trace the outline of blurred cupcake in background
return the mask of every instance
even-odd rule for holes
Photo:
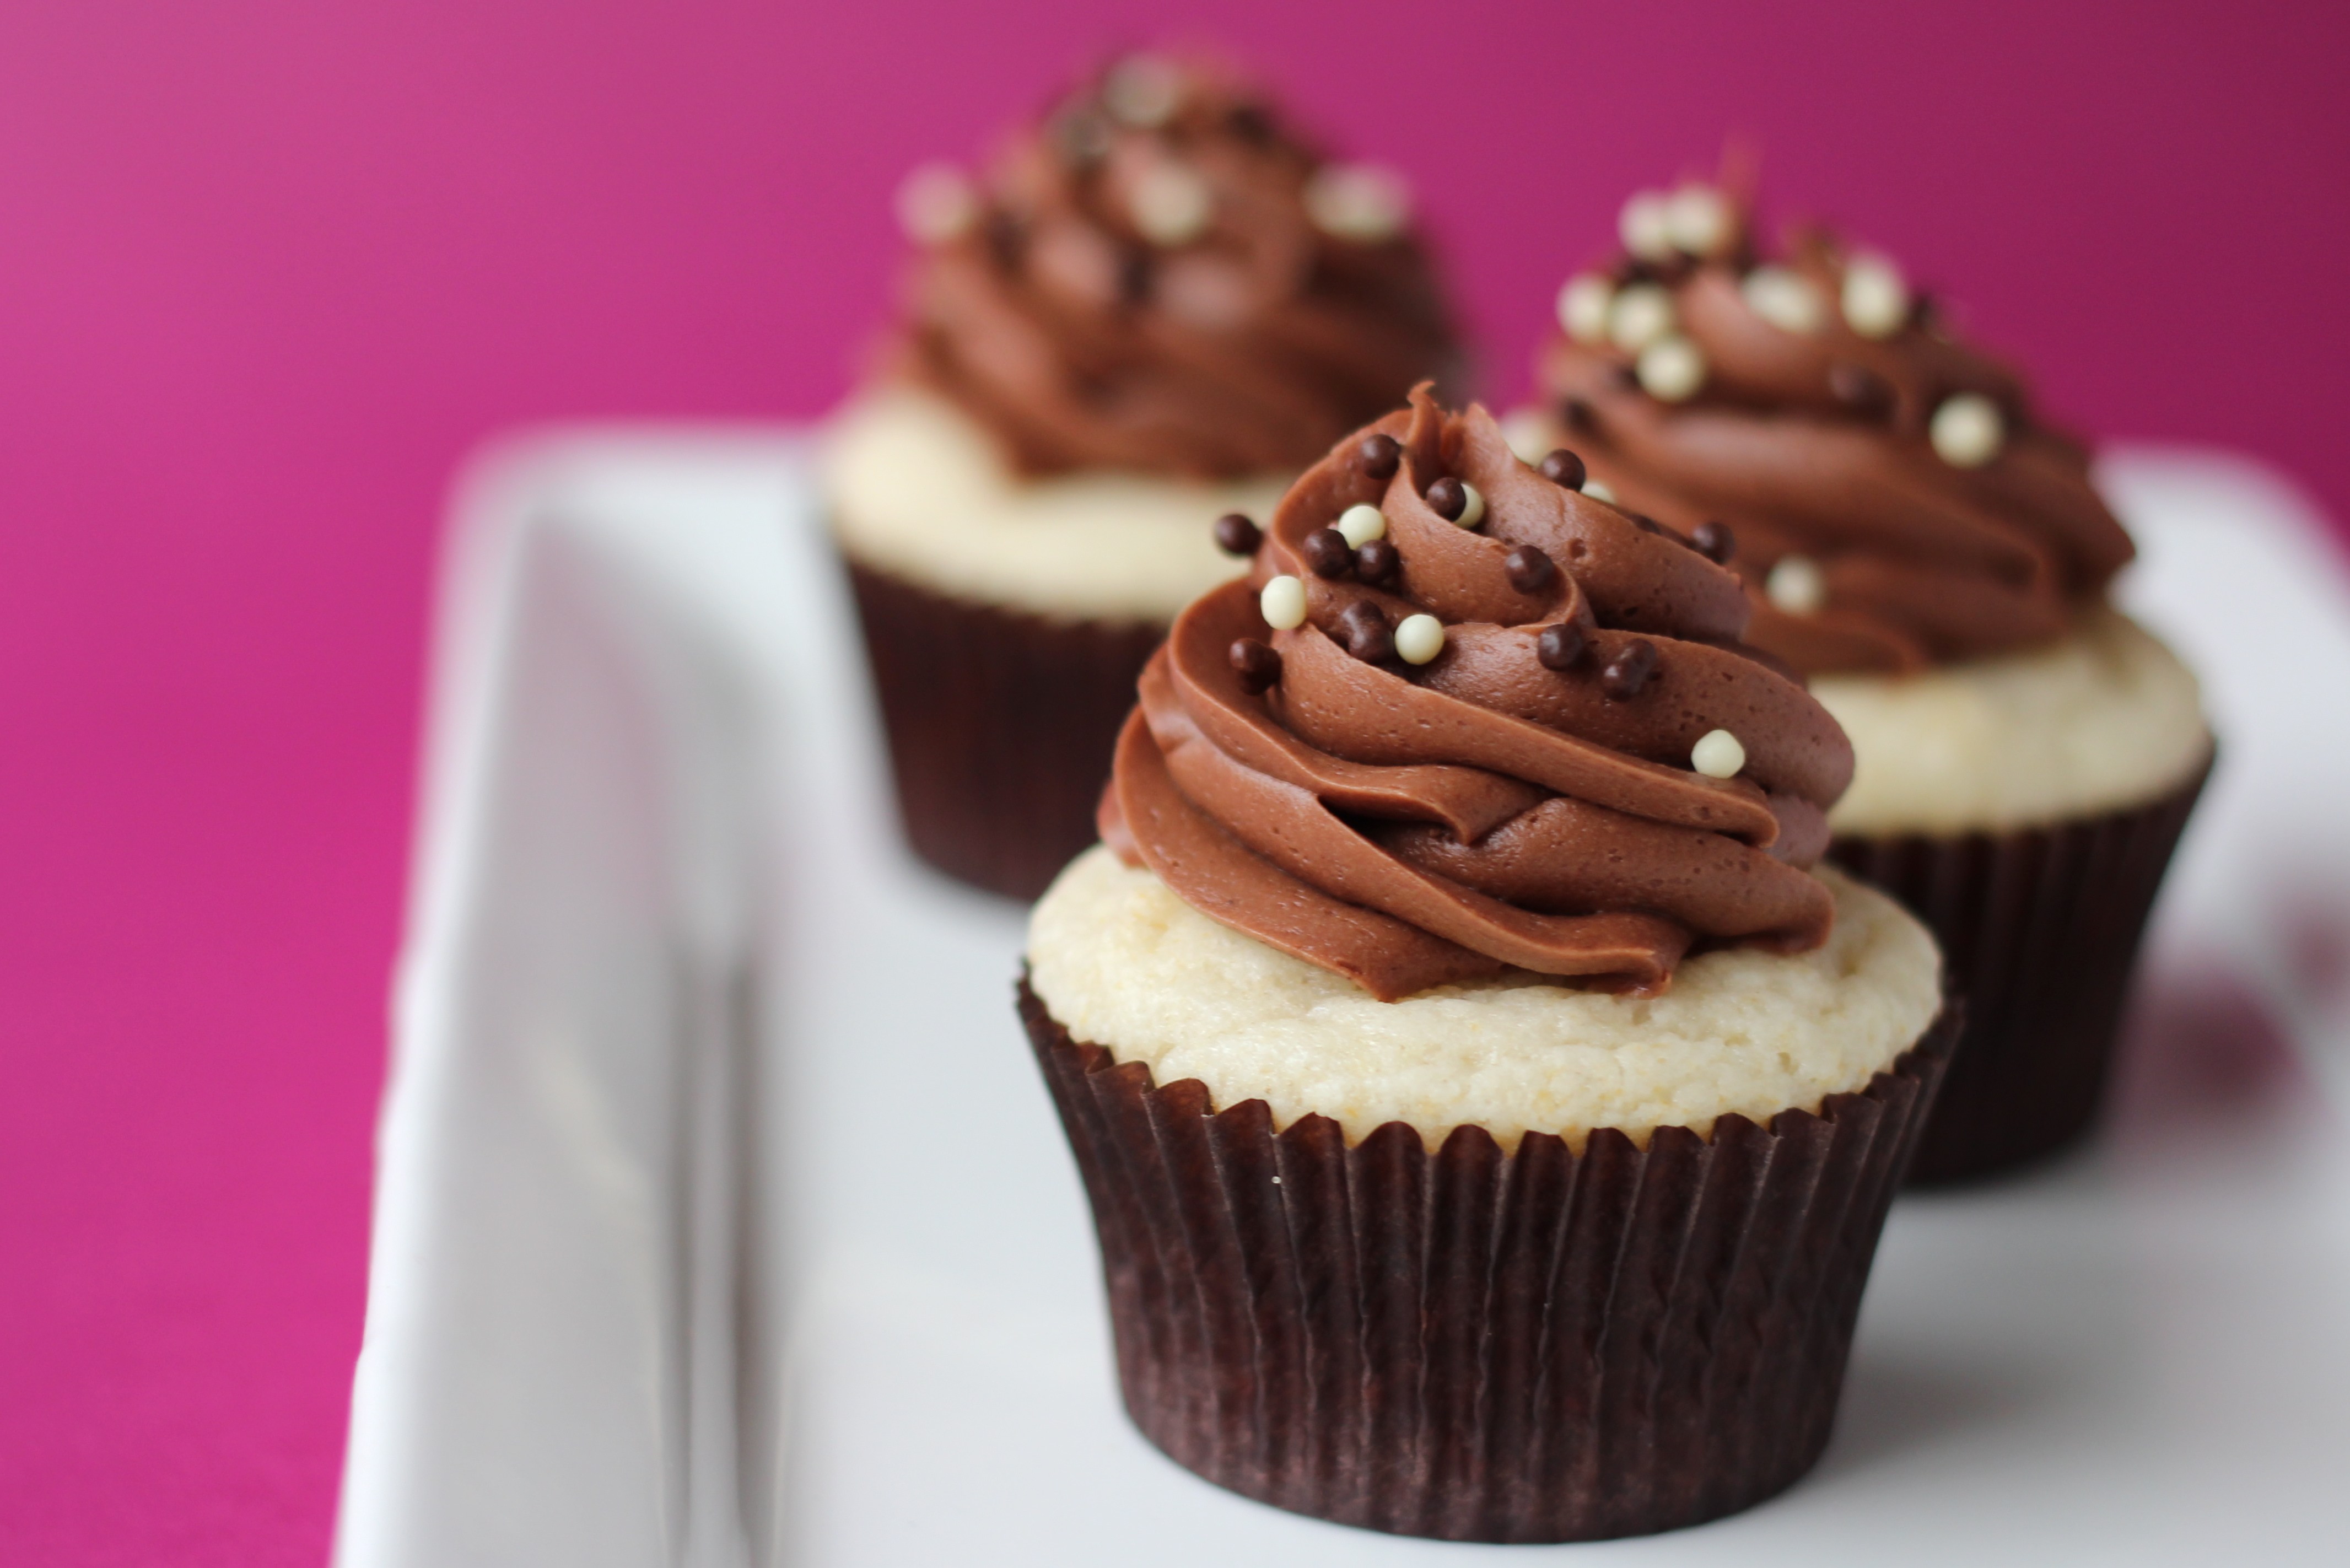
[[[1459,353],[1449,310],[1399,176],[1373,165],[1329,161],[1255,88],[1216,68],[1151,54],[1119,59],[1006,141],[977,176],[941,163],[914,170],[897,197],[899,220],[915,247],[896,328],[868,384],[837,419],[827,450],[828,506],[852,579],[889,741],[901,816],[916,853],[961,880],[1031,898],[1093,836],[1092,812],[1140,668],[1184,603],[1238,569],[1288,479],[1421,379],[1456,377]]]
[[[1914,1173],[1929,1182],[1986,1175],[2062,1147],[2094,1119],[2137,950],[2161,877],[2213,754],[2194,677],[2164,646],[2108,603],[2107,587],[2134,548],[2092,486],[2084,447],[2042,421],[2015,373],[1958,339],[1930,295],[1913,289],[1898,263],[1814,228],[1794,232],[1783,254],[1761,249],[1744,193],[1698,182],[1637,195],[1622,209],[1620,254],[1565,282],[1557,297],[1558,330],[1538,358],[1543,406],[1513,417],[1513,443],[1623,506],[1690,541],[1739,574],[1754,608],[1747,639],[1800,671],[1852,738],[1858,771],[1832,815],[1832,857],[1901,897],[1937,932],[1969,1021]]]

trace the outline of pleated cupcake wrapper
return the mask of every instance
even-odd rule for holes
[[[1529,1135],[1508,1154],[1481,1127],[1456,1128],[1434,1155],[1409,1126],[1389,1123],[1350,1148],[1336,1121],[1312,1115],[1276,1133],[1262,1099],[1215,1110],[1199,1081],[1156,1085],[1148,1068],[1071,1038],[1023,982],[1020,1008],[1069,1137],[1096,1215],[1125,1403],[1141,1432],[1177,1461],[1215,1483],[1275,1506],[1356,1526],[1451,1539],[1537,1542],[1625,1536],[1690,1525],[1746,1507],[1787,1487],[1814,1463],[1828,1438],[1862,1290],[1886,1214],[1946,1061],[1956,1006],[1866,1090],[1774,1117],[1769,1128],[1724,1116],[1708,1139],[1679,1127],[1654,1132],[1645,1151],[1613,1129],[1594,1134],[1580,1155],[1551,1135]]]
[[[1967,1022],[1910,1176],[1919,1185],[1987,1178],[2054,1154],[2089,1129],[2102,1103],[2132,971],[2160,882],[2209,773],[2209,764],[2188,783],[2147,805],[2048,828],[1953,836],[1838,837],[1829,858],[1898,898],[1933,930],[1945,953],[1947,984],[1965,999]]]
[[[1135,702],[1136,680],[1166,628],[1140,622],[1061,621],[951,598],[850,561],[849,572],[888,740],[901,821],[914,851],[931,865],[967,883],[1024,900],[1036,898],[1067,862],[1096,840],[1095,810],[1110,768],[1118,731]]]

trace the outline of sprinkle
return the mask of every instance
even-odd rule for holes
[[[1667,260],[1674,252],[1669,197],[1661,192],[1643,191],[1628,199],[1619,213],[1618,234],[1627,250],[1636,257],[1652,261]]]
[[[1703,352],[1688,337],[1674,336],[1659,338],[1641,350],[1636,366],[1640,387],[1654,398],[1666,402],[1682,402],[1695,394],[1704,384],[1709,369]]]
[[[947,243],[971,231],[981,213],[978,196],[969,179],[959,168],[945,162],[927,162],[910,171],[900,183],[895,196],[895,213],[904,234],[917,244],[932,245]]]
[[[1765,597],[1775,608],[1788,615],[1811,616],[1822,608],[1827,599],[1827,586],[1824,573],[1814,560],[1802,555],[1787,555],[1773,565],[1765,581]]]
[[[1463,530],[1474,530],[1484,521],[1487,510],[1485,499],[1475,486],[1463,482],[1461,487],[1465,499],[1460,514],[1452,520]]]
[[[1388,241],[1400,234],[1410,218],[1412,202],[1409,184],[1400,173],[1378,164],[1361,162],[1323,165],[1309,178],[1302,195],[1309,219],[1326,234],[1338,239],[1367,244]]]
[[[1626,701],[1638,697],[1657,671],[1659,657],[1655,645],[1645,639],[1635,639],[1624,645],[1604,668],[1601,678],[1602,693],[1610,701]]]
[[[1671,296],[1660,286],[1641,283],[1623,289],[1613,297],[1608,317],[1608,337],[1618,349],[1635,354],[1652,342],[1671,333],[1677,326],[1677,315]]]
[[[1396,639],[1380,607],[1367,600],[1357,600],[1347,606],[1339,619],[1350,655],[1365,662],[1378,662],[1393,656],[1396,650]]]
[[[1293,629],[1304,624],[1306,615],[1306,595],[1304,582],[1295,576],[1282,575],[1271,577],[1261,591],[1260,610],[1267,624],[1276,629]]]
[[[1325,527],[1312,532],[1303,540],[1300,548],[1309,566],[1316,576],[1326,579],[1336,579],[1347,576],[1354,565],[1353,549],[1347,538],[1336,527]]]
[[[1545,668],[1555,671],[1565,671],[1580,662],[1586,649],[1586,639],[1583,630],[1572,622],[1559,622],[1544,627],[1536,638],[1537,660]]]
[[[1146,170],[1138,179],[1128,195],[1128,212],[1137,229],[1153,244],[1164,247],[1180,246],[1199,238],[1208,228],[1213,207],[1212,192],[1205,181],[1191,170],[1170,162]]]
[[[1719,521],[1709,520],[1700,523],[1691,532],[1689,544],[1700,554],[1718,564],[1726,565],[1735,556],[1736,545],[1734,535],[1728,525]]]
[[[1543,458],[1537,467],[1542,476],[1567,490],[1590,493],[1586,464],[1578,454],[1570,450],[1561,448],[1553,450]]]
[[[1394,646],[1396,653],[1409,664],[1425,665],[1436,658],[1445,646],[1445,632],[1442,624],[1432,615],[1422,613],[1408,617],[1395,628]]]
[[[1819,290],[1807,278],[1787,268],[1765,265],[1748,274],[1741,285],[1742,296],[1753,314],[1769,324],[1791,334],[1808,335],[1818,331],[1826,319],[1826,305]]]
[[[1842,402],[1857,412],[1880,417],[1890,410],[1894,401],[1893,389],[1881,376],[1860,365],[1840,362],[1831,365],[1828,375],[1830,391]]]
[[[1262,543],[1262,532],[1251,518],[1241,513],[1231,513],[1220,517],[1213,525],[1213,535],[1218,546],[1227,554],[1237,556],[1248,556],[1255,554]]]
[[[1603,482],[1596,480],[1587,480],[1581,487],[1581,493],[1595,500],[1612,504],[1617,501],[1613,489]]]
[[[1400,555],[1390,541],[1382,538],[1373,540],[1358,547],[1355,554],[1357,576],[1366,584],[1376,585],[1386,583],[1393,577],[1400,566]]]
[[[1563,330],[1576,342],[1595,346],[1607,341],[1615,291],[1613,283],[1604,275],[1586,273],[1571,276],[1559,289],[1555,302],[1556,317]]]
[[[1691,751],[1691,763],[1695,771],[1708,777],[1724,780],[1735,777],[1745,766],[1746,755],[1742,743],[1729,730],[1717,728],[1709,732],[1697,742]]]
[[[1499,422],[1505,442],[1519,460],[1531,465],[1547,450],[1552,432],[1550,421],[1537,408],[1519,408],[1504,415]]]
[[[1251,695],[1260,694],[1277,682],[1281,675],[1282,662],[1278,651],[1257,639],[1240,639],[1229,646],[1228,659],[1238,675],[1242,688]]]
[[[1103,103],[1114,119],[1136,129],[1153,130],[1165,125],[1180,107],[1186,83],[1181,69],[1165,57],[1149,54],[1136,54],[1120,60],[1110,71],[1102,88]]]
[[[1544,592],[1555,582],[1558,572],[1555,564],[1548,554],[1534,545],[1521,545],[1509,551],[1503,558],[1505,575],[1513,587],[1522,594],[1533,595]]]
[[[1425,497],[1427,505],[1440,516],[1449,521],[1460,522],[1466,514],[1471,491],[1462,482],[1451,476],[1438,478],[1430,487]]]
[[[1366,437],[1357,446],[1357,461],[1362,471],[1374,479],[1386,479],[1391,477],[1399,467],[1401,456],[1401,445],[1392,437],[1383,433],[1375,433]]]
[[[1667,210],[1667,226],[1673,246],[1693,256],[1709,256],[1720,249],[1731,235],[1732,217],[1729,203],[1718,191],[1702,183],[1682,185],[1669,199]]]
[[[1841,301],[1844,317],[1853,331],[1866,338],[1880,339],[1892,336],[1908,322],[1911,306],[1908,287],[1898,266],[1886,256],[1864,253],[1852,258],[1846,267]]]
[[[1349,507],[1340,515],[1335,526],[1348,545],[1357,547],[1385,537],[1387,531],[1386,520],[1379,507],[1367,504],[1358,504]]]
[[[1970,469],[1982,466],[1997,457],[2004,443],[2005,421],[1998,405],[1981,394],[1961,392],[1946,399],[1935,410],[1929,424],[1929,439],[1936,452],[1951,466]]]

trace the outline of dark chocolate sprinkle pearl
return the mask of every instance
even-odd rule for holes
[[[1024,244],[1024,226],[1019,218],[1001,208],[988,212],[983,225],[983,237],[989,252],[999,268],[1008,271],[1017,270]]]
[[[1248,556],[1255,554],[1262,543],[1262,532],[1251,518],[1243,514],[1232,513],[1220,517],[1213,525],[1214,537],[1219,547],[1226,553],[1237,556]]]
[[[1400,557],[1397,547],[1388,540],[1383,538],[1367,542],[1355,552],[1357,576],[1365,583],[1375,585],[1387,583],[1394,577],[1400,566]]]
[[[1881,415],[1894,405],[1893,389],[1884,379],[1865,367],[1848,363],[1837,363],[1831,366],[1828,374],[1830,390],[1840,401],[1856,411],[1870,415]]]
[[[1392,657],[1394,650],[1393,634],[1383,613],[1378,606],[1367,600],[1357,600],[1341,614],[1340,624],[1347,637],[1348,650],[1355,658],[1368,662],[1376,662]]]
[[[1537,469],[1543,477],[1570,491],[1581,492],[1587,477],[1586,466],[1579,455],[1571,450],[1555,449],[1541,460]]]
[[[1459,480],[1447,476],[1436,481],[1430,488],[1425,498],[1429,507],[1440,516],[1448,521],[1458,520],[1467,506],[1466,490]]]
[[[1596,411],[1586,400],[1579,398],[1566,398],[1560,405],[1561,417],[1570,429],[1584,431],[1596,431],[1597,424]]]
[[[1583,631],[1572,622],[1562,622],[1544,627],[1536,638],[1536,649],[1539,661],[1547,669],[1556,671],[1568,670],[1580,661],[1585,651],[1586,640]]]
[[[1342,534],[1336,527],[1325,527],[1309,534],[1300,546],[1308,566],[1317,576],[1326,579],[1336,579],[1347,575],[1354,565],[1354,553]]]
[[[1719,521],[1710,520],[1699,524],[1691,533],[1690,543],[1697,551],[1718,564],[1727,565],[1736,555],[1736,544],[1733,533],[1726,524]]]
[[[1228,113],[1227,123],[1234,134],[1251,144],[1262,146],[1271,141],[1275,131],[1271,117],[1265,109],[1256,104],[1244,102],[1234,106]]]
[[[1372,478],[1383,480],[1389,478],[1397,472],[1401,457],[1401,445],[1393,438],[1383,433],[1375,433],[1367,437],[1357,446],[1357,458],[1362,472]]]
[[[1260,639],[1243,639],[1232,642],[1228,651],[1229,661],[1238,674],[1243,690],[1253,695],[1261,694],[1280,680],[1282,662],[1279,652]]]
[[[1557,573],[1555,564],[1548,555],[1537,546],[1523,544],[1509,551],[1503,561],[1506,575],[1513,587],[1523,594],[1538,594],[1547,589],[1555,579]]]
[[[1118,290],[1120,302],[1129,307],[1142,305],[1151,295],[1153,263],[1147,253],[1137,251],[1126,254],[1120,260],[1118,271]]]
[[[1610,701],[1624,701],[1637,698],[1656,672],[1659,659],[1656,647],[1646,639],[1636,639],[1625,645],[1604,668],[1601,678],[1602,693]]]

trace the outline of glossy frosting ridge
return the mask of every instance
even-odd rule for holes
[[[2039,419],[2016,373],[1953,337],[1928,296],[1912,295],[1892,264],[1815,229],[1797,232],[1783,256],[1757,252],[1749,204],[1708,186],[1637,197],[1623,227],[1640,248],[1571,281],[1561,296],[1561,329],[1541,352],[1537,372],[1561,435],[1625,505],[1685,532],[1711,520],[1730,526],[1755,611],[1749,639],[1804,670],[1908,670],[2052,642],[2133,553],[2126,534],[2090,485],[2085,449]],[[1684,224],[1677,241],[1658,213],[1690,201],[1711,219]],[[1798,562],[1774,585],[1773,570],[1791,556]]]
[[[922,244],[906,283],[893,369],[951,398],[1001,437],[1017,467],[1031,473],[1103,468],[1214,478],[1297,472],[1340,434],[1391,407],[1416,380],[1455,373],[1456,342],[1426,249],[1409,221],[1409,199],[1396,177],[1369,166],[1327,162],[1247,86],[1206,66],[1143,56],[1122,60],[1007,141],[975,184],[935,170],[924,210],[909,217]]]
[[[1736,577],[1686,542],[1528,468],[1482,409],[1446,414],[1422,387],[1410,406],[1340,441],[1287,493],[1264,532],[1247,578],[1210,592],[1184,611],[1142,679],[1101,810],[1104,840],[1208,916],[1352,980],[1383,1000],[1515,969],[1627,990],[1661,991],[1691,945],[1749,941],[1797,951],[1826,940],[1834,899],[1807,870],[1826,845],[1825,812],[1849,782],[1853,756],[1842,732],[1793,676],[1739,641],[1750,611]],[[1377,508],[1391,554],[1381,568],[1333,562],[1325,531],[1355,506]],[[1711,777],[1691,767],[1692,748],[1716,730],[1734,734],[1744,756],[1733,777]],[[1303,584],[1305,617],[1286,630],[1267,624],[1259,596],[1277,577]],[[1417,615],[1443,623],[1441,649],[1417,665],[1397,656],[1395,633]],[[1465,484],[1484,508],[1471,528],[1430,506],[1440,480],[1450,512]]]

